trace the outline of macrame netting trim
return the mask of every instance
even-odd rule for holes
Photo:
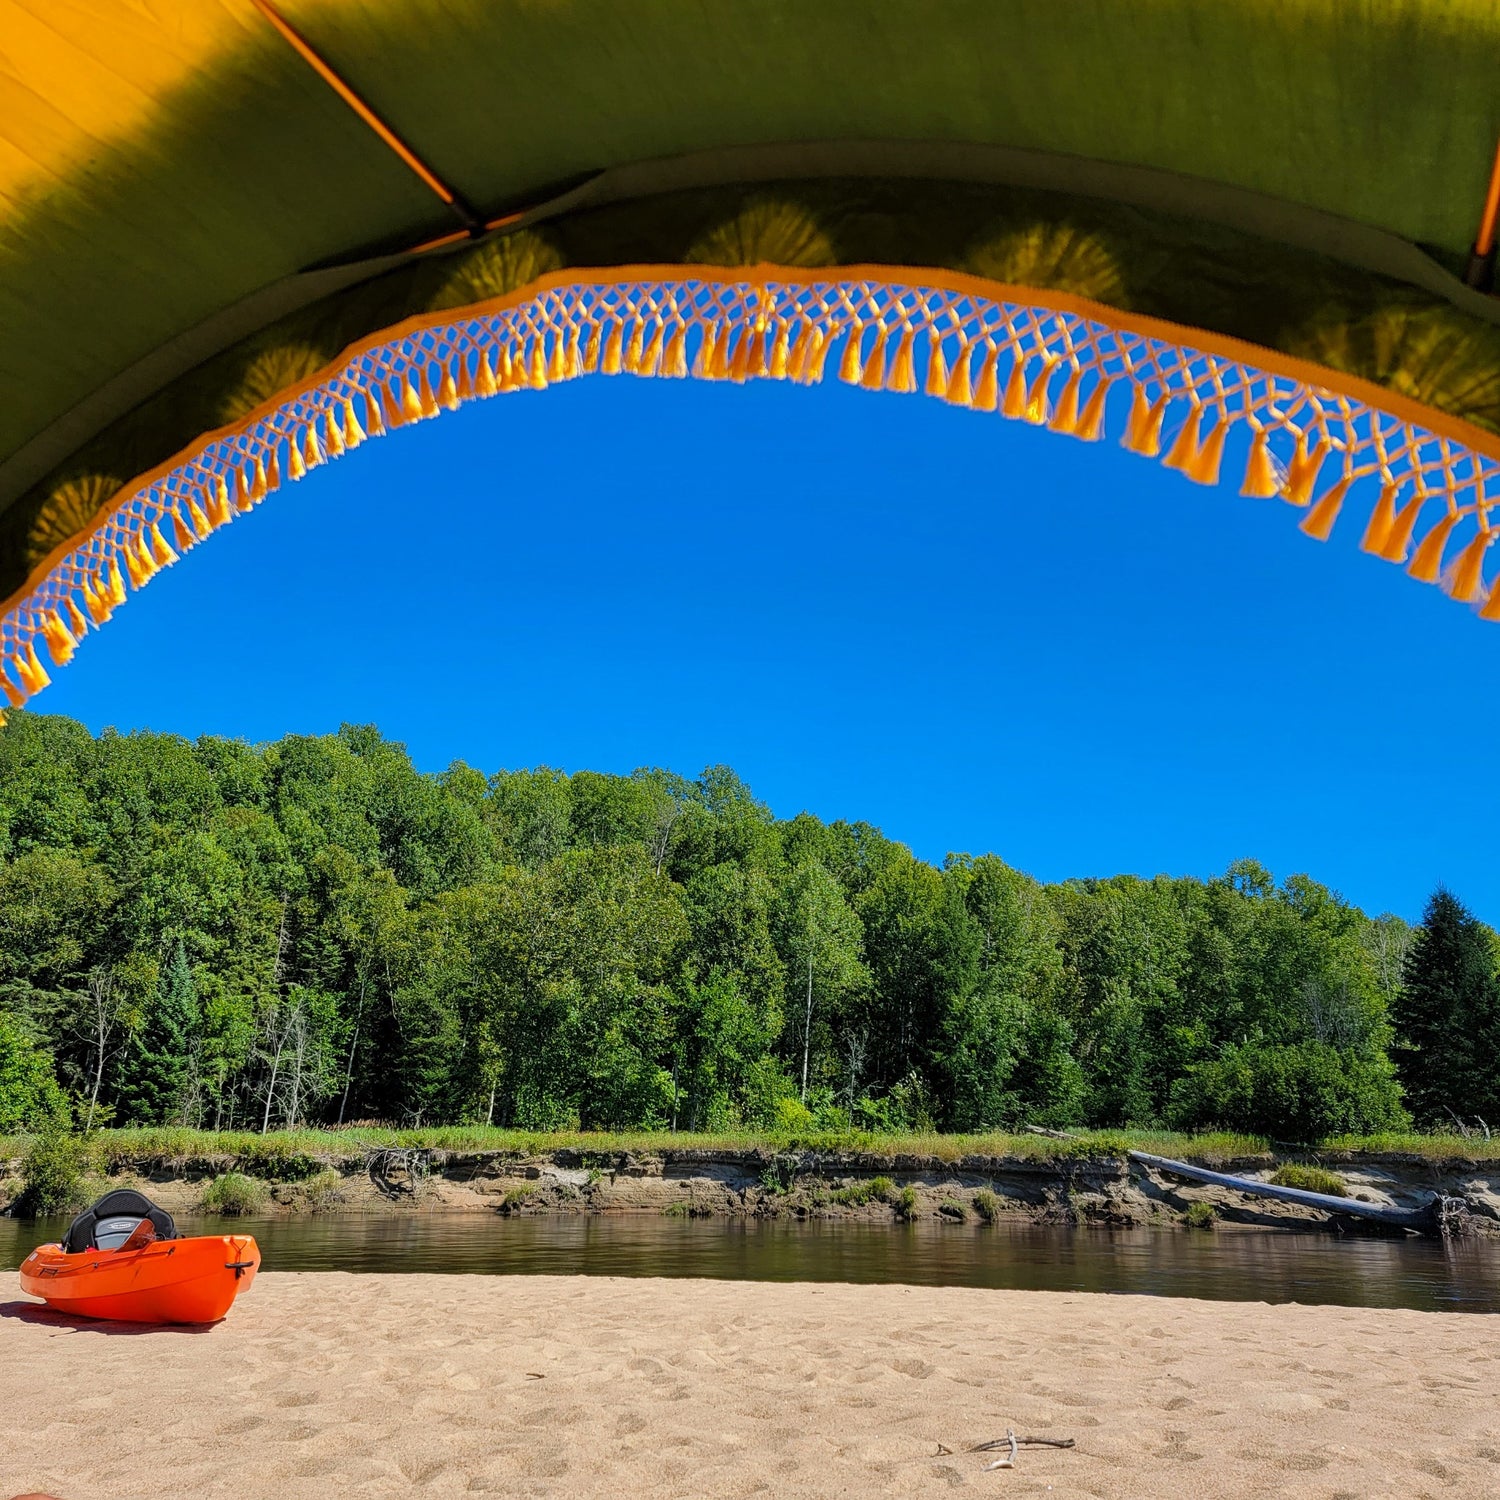
[[[1357,484],[1374,501],[1360,545],[1500,621],[1500,592],[1482,576],[1500,467],[1495,439],[1381,390],[1247,346],[1123,315],[1093,303],[955,276],[880,270],[798,272],[764,267],[720,272],[705,268],[555,273],[512,297],[411,321],[354,347],[318,375],[125,488],[87,534],[54,552],[0,616],[0,693],[17,708],[50,682],[46,662],[66,664],[79,641],[167,565],[281,486],[368,439],[470,401],[598,373],[740,381],[767,378],[814,384],[831,368],[844,381],[872,390],[916,392],[1092,441],[1123,420],[1122,444],[1205,485],[1218,483],[1228,434],[1239,423],[1251,434],[1241,494],[1285,500],[1305,511],[1300,530],[1325,541]]]

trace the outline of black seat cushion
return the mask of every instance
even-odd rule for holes
[[[63,1249],[68,1253],[79,1253],[87,1250],[118,1248],[142,1219],[150,1218],[158,1239],[167,1240],[177,1238],[175,1223],[170,1215],[134,1189],[119,1189],[108,1193],[72,1221],[63,1242]]]

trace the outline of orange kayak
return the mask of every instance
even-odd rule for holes
[[[217,1322],[225,1316],[237,1296],[251,1286],[261,1259],[255,1239],[247,1234],[155,1240],[139,1248],[89,1249],[67,1254],[59,1244],[45,1244],[32,1251],[20,1268],[20,1282],[24,1292],[46,1301],[55,1310],[99,1319],[151,1323],[198,1324]]]

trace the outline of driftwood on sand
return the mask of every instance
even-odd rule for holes
[[[430,1173],[433,1153],[427,1148],[366,1148],[365,1155],[367,1172],[370,1180],[385,1196],[392,1197],[419,1192]]]
[[[984,1466],[983,1472],[1004,1468],[1014,1468],[1019,1448],[1025,1446],[1070,1449],[1074,1447],[1076,1440],[1072,1438],[1061,1439],[1029,1436],[1017,1438],[1013,1429],[1007,1429],[1005,1437],[971,1446],[970,1452],[988,1452],[998,1450],[1005,1450],[1004,1456]]]
[[[1279,1185],[1219,1172],[1182,1162],[1132,1150],[1127,1155],[1141,1165],[1194,1181],[1321,1210],[1332,1214],[1352,1216],[1424,1234],[1451,1233],[1461,1222],[1466,1210],[1463,1200],[1434,1193],[1428,1203],[1413,1210],[1369,1203],[1356,1199]]]

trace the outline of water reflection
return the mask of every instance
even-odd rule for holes
[[[1500,1311],[1500,1247],[1493,1242],[1341,1239],[1317,1234],[1184,1233],[1000,1226],[884,1226],[841,1223],[686,1221],[644,1215],[507,1219],[482,1213],[392,1217],[335,1216],[230,1221],[178,1219],[183,1233],[222,1233],[229,1227],[249,1229],[260,1242],[265,1270],[498,1274],[566,1274],[947,1285],[1486,1312]],[[34,1244],[60,1237],[62,1221],[0,1220],[0,1268],[14,1269]]]

